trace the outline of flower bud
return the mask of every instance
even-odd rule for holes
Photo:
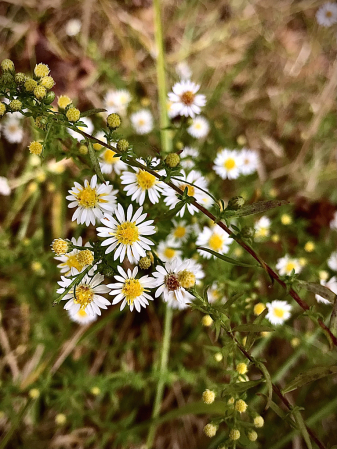
[[[34,90],[37,86],[37,82],[31,78],[27,77],[25,83],[24,82],[24,87],[27,92],[33,92]]]
[[[232,429],[229,434],[229,438],[234,441],[239,439],[240,437],[240,431],[237,429]]]
[[[67,420],[66,415],[65,415],[61,413],[59,414],[57,414],[55,418],[55,422],[57,425],[61,425],[65,424]]]
[[[167,155],[165,159],[165,163],[170,167],[173,168],[180,164],[180,158],[178,154],[176,153],[171,153]]]
[[[1,67],[4,72],[10,71],[8,72],[13,72],[15,71],[15,67],[13,61],[9,59],[4,59],[1,63]]]
[[[54,101],[55,97],[55,93],[52,91],[50,91],[50,93],[49,91],[43,101],[45,104],[49,105]]]
[[[14,79],[11,73],[9,72],[5,72],[2,76],[0,80],[0,84],[1,84],[5,86],[9,87],[14,84]]]
[[[239,374],[243,375],[244,374],[248,371],[247,365],[244,363],[239,363],[236,368],[236,370]]]
[[[148,257],[141,257],[138,264],[140,268],[144,270],[148,269],[151,265],[151,259]]]
[[[42,116],[37,116],[35,120],[35,125],[39,128],[45,130],[47,128],[48,120],[46,117]]]
[[[208,389],[207,389],[203,392],[202,397],[202,399],[204,403],[208,404],[212,404],[214,402],[215,398],[215,393],[212,391]]]
[[[46,64],[40,63],[35,66],[34,71],[35,76],[39,78],[43,77],[48,76],[49,72],[50,72],[49,68]]]
[[[73,102],[71,100],[68,96],[64,95],[61,95],[58,99],[58,103],[57,101],[58,106],[60,109],[64,109]]]
[[[38,99],[40,100],[45,98],[47,93],[46,88],[40,85],[39,85],[34,88],[34,96]]]
[[[67,119],[71,122],[75,122],[79,120],[80,118],[80,112],[77,108],[71,107],[70,107],[66,113],[66,115]]]
[[[250,239],[254,237],[255,232],[254,228],[248,226],[244,226],[241,231],[241,236],[245,239]]]
[[[85,155],[88,153],[88,147],[85,145],[81,145],[79,149],[80,154]]]
[[[247,406],[246,402],[241,399],[239,399],[235,404],[235,408],[239,413],[243,413],[247,410],[248,404]]]
[[[54,239],[51,245],[52,251],[58,256],[64,255],[69,252],[72,248],[72,245],[70,241],[66,239],[56,238],[58,239]]]
[[[55,84],[55,83],[54,79],[50,76],[44,76],[40,81],[40,85],[41,85],[47,89],[51,89]]]
[[[129,142],[125,139],[120,139],[117,143],[117,149],[119,152],[123,152],[128,150],[129,146]]]
[[[212,325],[213,321],[213,320],[210,315],[205,315],[202,319],[202,325],[206,327],[208,327]]]
[[[253,442],[257,440],[258,434],[257,435],[256,431],[252,430],[248,432],[248,439]]]
[[[1,102],[0,103],[0,117],[4,116],[5,112],[6,114],[7,108],[7,107],[5,103]]]
[[[262,428],[264,425],[264,420],[262,416],[256,416],[254,419],[254,426],[257,428]]]
[[[239,210],[243,206],[245,202],[244,198],[240,196],[236,196],[231,198],[228,203],[228,209],[235,210]]]
[[[26,80],[27,77],[26,76],[24,73],[18,72],[17,74],[16,72],[14,79],[16,84],[21,86],[22,85],[23,85]]]
[[[40,142],[34,141],[29,145],[28,149],[29,148],[30,153],[37,155],[39,155],[41,154],[43,149],[43,145]]]
[[[216,426],[213,424],[208,424],[204,427],[203,431],[204,430],[205,435],[211,438],[215,436],[217,431],[217,426]]]
[[[119,115],[115,113],[111,113],[107,118],[107,125],[110,129],[114,130],[118,128],[121,124],[121,119]]]
[[[9,108],[13,111],[20,111],[22,108],[22,102],[19,100],[12,100],[9,104]]]

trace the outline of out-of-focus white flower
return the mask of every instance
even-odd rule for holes
[[[80,120],[87,126],[77,126],[78,129],[88,134],[90,134],[93,132],[94,126],[90,118],[86,117],[82,117]],[[68,133],[75,139],[78,141],[80,141],[84,139],[84,138],[82,135],[75,131],[71,129],[68,129]]]
[[[330,228],[336,230],[337,230],[337,211],[335,211],[334,216],[331,222],[330,223]]]
[[[108,114],[114,113],[118,113],[124,116],[128,107],[128,106],[132,99],[132,97],[129,91],[125,89],[120,89],[118,90],[109,90],[105,96],[104,101],[106,109]]]
[[[254,226],[255,230],[255,236],[256,240],[260,240],[269,236],[271,223],[270,219],[264,216],[262,216],[255,224]]]
[[[335,23],[337,23],[337,3],[328,2],[319,8],[316,14],[316,19],[318,23],[318,24],[324,27],[329,27]]]
[[[146,109],[142,109],[137,112],[133,113],[130,118],[132,125],[135,130],[136,133],[142,135],[146,134],[152,131],[153,127],[153,119],[152,115],[150,111]]]
[[[249,149],[243,148],[241,151],[241,161],[240,172],[244,175],[249,175],[253,173],[257,170],[259,161],[258,154],[254,151]]]
[[[194,83],[189,80],[183,80],[177,83],[172,87],[172,91],[168,95],[169,100],[172,104],[172,110],[178,115],[188,117],[193,117],[201,112],[201,108],[206,104],[206,99],[205,95],[196,94],[201,86]]]
[[[9,143],[19,143],[22,141],[23,137],[23,129],[21,125],[20,120],[15,117],[13,113],[12,116],[8,117],[3,124],[2,132],[4,136]]]
[[[280,275],[290,275],[293,269],[294,271],[295,269],[295,274],[301,273],[302,267],[299,260],[295,258],[290,257],[289,255],[285,255],[285,256],[281,258],[277,261],[276,268],[279,271]]]
[[[169,240],[172,240],[173,242],[182,243],[186,241],[188,237],[192,230],[191,226],[186,224],[186,221],[178,221],[172,220],[173,228],[169,236]]]
[[[333,276],[329,281],[321,280],[320,282],[322,286],[324,286],[329,289],[334,293],[337,294],[337,277],[335,276]],[[330,304],[332,303],[328,300],[317,294],[316,293],[315,297],[318,302],[326,304]]]
[[[117,175],[120,175],[123,170],[124,172],[127,168],[127,166],[114,151],[109,149],[105,149],[99,158],[99,162],[102,173],[106,174],[110,174],[114,171]]]
[[[187,128],[187,132],[193,137],[199,139],[206,137],[209,132],[210,126],[209,128],[209,123],[207,119],[202,116],[198,116],[193,119],[193,120],[191,125]]]
[[[176,67],[176,72],[179,77],[183,80],[189,80],[192,76],[192,72],[187,62],[186,61],[182,61],[178,63]]]
[[[6,196],[10,195],[11,191],[11,189],[8,183],[8,179],[6,177],[0,176],[0,194]]]
[[[171,240],[167,240],[169,241],[161,241],[158,245],[157,250],[158,256],[162,261],[167,262],[172,260],[175,258],[179,258],[179,260],[181,256],[181,252],[182,251],[177,248],[177,244],[173,241]]]
[[[90,315],[86,313],[84,309],[80,309],[76,312],[72,312],[74,311],[70,309],[69,311],[68,309],[68,313],[70,320],[82,325],[85,325],[90,323],[94,321],[96,321],[98,315],[96,314]]]
[[[285,301],[277,300],[275,300],[270,303],[267,303],[266,305],[268,309],[268,313],[265,317],[274,325],[278,325],[283,324],[286,320],[290,318],[291,314],[290,313],[292,307]]]
[[[228,234],[221,228],[216,224],[212,229],[206,226],[198,237],[196,242],[197,246],[201,246],[212,250],[220,254],[224,254],[228,252],[232,239],[230,239]],[[215,257],[208,252],[202,250],[198,250],[199,254],[208,259]]]
[[[227,149],[223,149],[223,150],[219,152],[214,162],[213,170],[223,179],[236,179],[240,175],[242,164],[242,157],[240,152],[235,151]]]
[[[180,155],[181,160],[180,162],[181,166],[185,169],[193,169],[195,164],[195,159],[198,157],[199,153],[197,149],[189,147],[184,147],[181,154]]]
[[[71,19],[67,22],[65,30],[67,35],[70,36],[75,36],[80,32],[82,24],[80,20],[75,18],[73,19]]]
[[[330,256],[327,262],[328,265],[331,270],[336,271],[337,271],[337,250],[330,255]]]

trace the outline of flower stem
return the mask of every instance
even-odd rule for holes
[[[155,419],[159,416],[162,398],[165,384],[165,380],[169,355],[170,342],[171,336],[171,332],[172,316],[173,312],[171,307],[166,304],[164,327],[164,332],[161,353],[159,376],[156,392],[152,414],[152,419]],[[152,424],[150,427],[147,439],[146,445],[147,449],[151,449],[152,448],[156,430],[156,424]]]

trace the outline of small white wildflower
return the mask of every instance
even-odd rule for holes
[[[290,257],[289,255],[285,255],[285,256],[277,260],[276,269],[279,271],[280,275],[290,275],[293,269],[294,270],[296,274],[300,273],[302,269],[302,267],[298,259]]]
[[[196,243],[197,246],[201,246],[212,250],[220,254],[224,254],[229,251],[229,247],[232,241],[227,233],[221,228],[217,224],[213,228],[205,227],[202,232],[198,237]],[[199,254],[208,259],[216,257],[211,254],[207,252],[202,250],[198,250]]]
[[[209,132],[210,127],[208,121],[202,116],[198,116],[193,119],[193,120],[191,125],[187,128],[187,132],[193,137],[199,139],[201,139],[207,136]]]
[[[86,117],[82,117],[80,120],[87,126],[77,126],[78,129],[88,134],[90,134],[93,132],[94,126],[90,118]],[[75,131],[71,129],[67,129],[68,133],[75,139],[78,141],[80,141],[84,139],[84,138],[82,135]]]
[[[337,271],[337,250],[330,255],[330,256],[327,262],[328,265],[331,270],[336,271]]]
[[[268,309],[268,313],[266,317],[272,324],[277,325],[283,324],[286,320],[290,318],[291,314],[290,313],[292,307],[285,301],[275,300],[270,303],[267,303],[266,305]]]
[[[323,280],[320,281],[321,285],[324,286],[329,289],[334,293],[337,294],[337,277],[335,276],[333,276],[329,281]],[[332,303],[328,300],[317,294],[316,293],[315,297],[318,302],[326,304],[330,304]]]
[[[183,80],[177,83],[172,87],[172,91],[168,95],[169,100],[172,104],[172,110],[178,115],[189,117],[193,117],[201,112],[201,108],[206,104],[206,99],[205,95],[196,94],[201,86],[194,83],[189,80]]]
[[[135,130],[136,133],[141,135],[146,134],[147,134],[152,131],[153,127],[153,119],[152,115],[150,111],[146,109],[142,109],[137,112],[133,113],[130,118],[131,120],[132,125]]]
[[[0,176],[0,194],[6,196],[10,195],[11,191],[11,189],[8,183],[8,179],[6,177]]]
[[[335,23],[337,23],[337,3],[327,2],[319,8],[316,14],[316,19],[319,25],[320,25],[324,27],[329,27]]]
[[[75,18],[74,19],[70,19],[66,24],[66,26],[65,30],[67,35],[70,36],[75,36],[80,32],[82,24],[80,20]]]
[[[223,150],[219,152],[214,162],[213,170],[223,179],[235,179],[239,177],[242,164],[242,157],[240,152],[227,149],[223,149]]]

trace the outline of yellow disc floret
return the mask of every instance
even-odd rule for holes
[[[120,160],[120,158],[119,157],[115,157],[116,153],[113,151],[109,149],[107,149],[103,154],[103,156],[104,162],[111,165],[114,164]],[[99,145],[98,143],[97,145]]]
[[[96,205],[99,201],[99,197],[95,188],[91,188],[91,187],[92,186],[88,185],[86,187],[81,190],[77,193],[74,193],[77,199],[79,205],[85,208],[92,208],[96,206]]]
[[[234,441],[239,439],[240,437],[240,431],[237,429],[232,429],[229,434],[229,438]]]
[[[236,167],[236,163],[234,159],[232,158],[228,158],[224,163],[224,167],[225,169],[230,171],[231,170],[235,168]]]
[[[39,85],[34,88],[34,94],[37,99],[43,99],[46,95],[47,93],[46,88],[40,85]]]
[[[202,325],[206,327],[208,327],[212,325],[213,321],[213,320],[210,315],[205,315],[202,319]]]
[[[179,187],[179,188],[183,193],[187,187],[187,195],[190,196],[194,196],[195,192],[195,188],[193,186],[186,184],[181,184]]]
[[[240,374],[242,375],[246,373],[248,370],[246,363],[239,363],[236,368],[236,371]]]
[[[257,428],[262,428],[264,425],[264,420],[262,416],[256,416],[254,419],[254,426]]]
[[[266,306],[262,303],[257,303],[254,307],[253,312],[254,310],[254,315],[258,316],[259,315],[265,310]]]
[[[310,252],[314,251],[315,247],[315,244],[311,241],[309,241],[305,244],[304,249],[306,252]]]
[[[93,253],[89,250],[82,250],[84,251],[80,251],[77,256],[77,259],[81,265],[85,266],[87,265],[91,265],[94,259]]]
[[[90,390],[93,395],[98,396],[101,392],[100,388],[98,387],[92,387],[91,390]]]
[[[27,78],[24,84],[25,90],[28,92],[33,92],[34,90],[37,86],[37,82],[31,78]]]
[[[224,239],[221,235],[214,233],[213,233],[208,242],[209,247],[213,250],[215,251],[219,251],[223,247]]]
[[[283,214],[281,217],[281,223],[284,225],[288,225],[292,223],[292,218],[291,216],[287,214]]]
[[[35,76],[39,78],[43,77],[48,76],[49,72],[50,72],[49,68],[46,64],[40,63],[35,66],[34,71]]]
[[[239,399],[235,404],[235,409],[240,413],[242,413],[246,411],[248,406],[246,402],[241,399]]]
[[[59,256],[64,255],[68,252],[69,252],[70,247],[70,243],[69,240],[66,240],[59,238],[58,239],[54,239],[51,246],[54,253]]]
[[[55,423],[58,425],[62,425],[66,423],[67,419],[65,414],[60,413],[55,416]]]
[[[178,279],[181,286],[182,287],[186,289],[190,288],[194,286],[196,281],[196,278],[193,272],[190,271],[185,269],[185,270],[180,271],[178,274]]]
[[[139,240],[139,232],[138,228],[134,222],[130,222],[128,221],[118,225],[116,230],[115,235],[119,243],[123,244],[124,245],[131,245]]]
[[[203,392],[202,397],[202,399],[204,403],[208,404],[212,404],[214,402],[215,398],[215,393],[212,391],[208,389],[207,389]]]
[[[15,69],[13,61],[9,59],[4,59],[1,63],[1,67],[4,72],[7,71],[11,71],[12,73]]]
[[[70,104],[72,103],[71,99],[68,96],[64,95],[60,95],[62,96],[58,97],[58,101],[57,103],[59,107],[59,108],[64,109]]]
[[[174,231],[174,237],[177,238],[183,238],[186,234],[186,228],[183,226],[177,226]]]
[[[30,398],[35,399],[37,399],[40,395],[40,391],[38,389],[34,388],[30,390],[29,389],[29,394]]]
[[[204,427],[203,431],[204,430],[205,435],[211,438],[215,436],[217,431],[217,426],[213,424],[208,424]]]
[[[77,108],[71,107],[71,109],[70,107],[66,113],[66,116],[69,121],[74,122],[78,121],[80,118],[80,112]]]
[[[138,279],[126,279],[124,285],[123,289],[122,287],[122,292],[125,296],[126,302],[127,300],[128,305],[132,305],[135,299],[141,295],[144,291],[144,289]]]
[[[28,149],[29,148],[30,153],[37,155],[40,155],[42,152],[43,147],[41,143],[36,141],[34,141],[29,145]]]
[[[12,100],[9,105],[9,106],[12,111],[20,111],[22,108],[22,102],[19,100]]]
[[[75,292],[74,303],[76,304],[80,304],[81,309],[85,309],[89,303],[90,304],[93,300],[94,296],[94,292],[92,288],[89,285],[85,284],[81,284],[76,287]]]
[[[41,85],[47,89],[51,89],[55,84],[55,83],[54,79],[50,76],[44,76],[40,81],[40,85]]]
[[[136,175],[137,181],[138,186],[143,190],[147,190],[151,188],[155,185],[156,181],[156,180],[155,176],[143,170],[140,170],[138,174]]]
[[[0,117],[1,117],[6,113],[7,109],[6,104],[1,102],[0,105]]]

